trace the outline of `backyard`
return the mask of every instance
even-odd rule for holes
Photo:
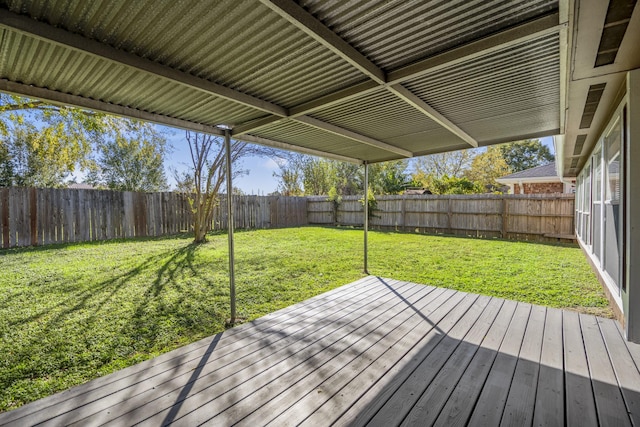
[[[221,331],[229,314],[228,266],[226,234],[214,234],[205,245],[193,246],[189,236],[87,243],[0,251],[0,334],[0,411],[5,411],[136,363]],[[610,317],[611,313],[601,288],[578,247],[399,233],[370,232],[369,271],[374,275],[450,288],[554,307],[565,308]],[[236,279],[238,315],[248,321],[358,279],[362,276],[362,231],[346,228],[303,227],[239,232],[236,236]]]

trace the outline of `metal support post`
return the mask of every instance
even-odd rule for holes
[[[369,217],[368,213],[369,209],[368,195],[369,167],[368,163],[365,160],[364,165],[364,227],[363,225],[364,233],[364,267],[363,271],[365,274],[369,274],[368,269],[368,227]]]
[[[230,130],[225,128],[225,143],[226,165],[227,200],[228,234],[229,269],[230,295],[230,303],[231,311],[229,324],[232,326],[236,323],[236,295],[235,291],[234,256],[234,232],[233,209],[233,194],[232,171]]]

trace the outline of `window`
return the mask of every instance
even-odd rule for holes
[[[622,229],[622,216],[620,210],[621,188],[621,161],[622,127],[619,115],[605,137],[604,154],[606,160],[604,172],[604,211],[603,242],[604,246],[603,261],[604,268],[616,285],[619,295],[620,289],[620,259],[622,239],[621,233]]]
[[[601,234],[603,218],[602,211],[602,152],[601,147],[598,147],[592,157],[592,208],[591,212],[593,225],[593,229],[592,233],[593,239],[593,252],[597,259],[601,260],[602,249],[601,246]]]

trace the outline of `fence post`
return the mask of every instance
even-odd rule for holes
[[[37,246],[38,244],[37,209],[37,188],[30,188],[30,214],[29,212],[30,218],[30,222],[31,246]]]
[[[452,211],[451,200],[451,196],[447,196],[447,233],[449,234],[453,234],[452,227],[452,215],[453,215]]]
[[[505,239],[507,236],[508,208],[507,199],[503,194],[502,202],[503,200],[502,207],[502,223],[501,234],[501,238]]]

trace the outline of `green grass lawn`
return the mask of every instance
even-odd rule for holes
[[[136,363],[221,331],[229,314],[227,271],[228,264],[226,235],[214,235],[206,245],[194,246],[188,236],[156,239],[102,242],[0,251],[0,411],[4,411]],[[605,315],[610,315],[606,300],[582,253],[577,247],[394,233],[372,232],[370,236],[370,273],[381,276]],[[362,230],[305,227],[301,228],[239,232],[236,236],[236,270],[238,315],[251,320],[362,277]]]

